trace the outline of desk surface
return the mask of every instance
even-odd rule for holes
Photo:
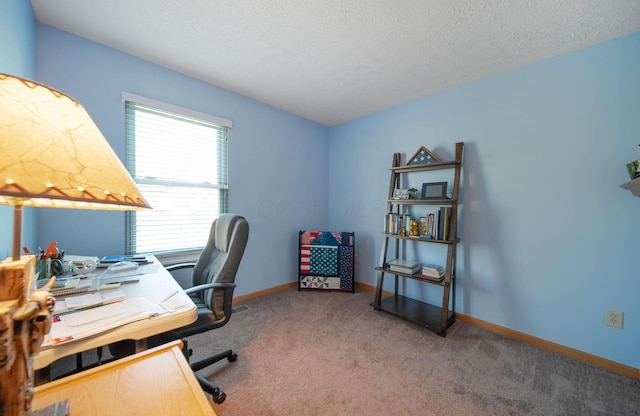
[[[171,275],[157,260],[152,264],[141,266],[146,274],[139,275],[140,281],[121,285],[120,289],[124,291],[128,298],[143,297],[153,302],[158,303],[174,293],[176,297],[180,297],[190,306],[181,309],[124,325],[114,329],[106,331],[96,335],[67,343],[43,348],[33,359],[33,365],[35,370],[43,368],[61,358],[126,339],[140,340],[187,325],[195,321],[197,317],[197,308]]]
[[[210,403],[198,383],[180,349],[181,341],[176,341],[59,380],[36,387],[32,407],[36,410],[66,399],[69,399],[69,411],[71,415],[90,415],[95,416],[120,415],[155,415],[159,416],[180,415],[215,415]]]

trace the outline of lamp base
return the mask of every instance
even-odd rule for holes
[[[31,415],[31,402],[33,398],[33,377],[32,356],[38,352],[44,336],[50,329],[50,317],[52,305],[51,296],[47,291],[37,291],[35,280],[35,256],[29,255],[15,261],[10,258],[0,263],[0,335],[0,390],[0,415],[7,416]]]

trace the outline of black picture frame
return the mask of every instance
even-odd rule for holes
[[[448,183],[446,182],[433,182],[429,183],[423,183],[422,187],[421,200],[438,199],[446,199],[446,195]]]

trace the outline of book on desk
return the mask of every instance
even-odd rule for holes
[[[105,256],[99,259],[98,264],[98,268],[106,268],[115,263],[124,262],[133,262],[141,265],[146,264],[153,262],[152,256],[142,255],[112,255],[108,256]]]
[[[81,277],[75,276],[58,277],[54,285],[49,291],[55,297],[87,292],[91,290],[91,284],[90,280],[87,280],[85,275]],[[40,279],[37,283],[39,287],[49,282],[49,279]]]

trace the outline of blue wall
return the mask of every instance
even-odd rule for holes
[[[8,74],[34,80],[36,63],[35,50],[35,20],[30,2],[19,0],[0,0],[0,73]],[[0,206],[0,260],[11,256],[13,229],[13,208],[9,206]],[[36,240],[35,217],[35,210],[30,208],[23,208],[22,245],[33,246]]]
[[[318,201],[327,201],[328,179],[325,174],[328,151],[328,128],[318,124],[106,47],[45,25],[37,24],[38,80],[64,92],[82,103],[121,159],[124,160],[124,107],[120,97],[123,90],[128,92],[232,120],[233,124],[229,137],[229,159],[230,211],[244,215],[250,224],[250,240],[239,272],[237,296],[292,282],[296,273],[297,238],[299,228],[324,229],[328,224],[326,209]],[[37,220],[39,244],[43,246],[54,239],[68,253],[99,256],[124,252],[124,213],[54,209],[39,209]]]
[[[251,238],[240,272],[238,294],[250,293],[296,280],[297,229],[320,228],[352,230],[357,233],[357,280],[375,286],[374,268],[378,259],[392,153],[401,151],[405,158],[423,145],[449,160],[456,141],[465,141],[458,277],[457,308],[458,312],[640,369],[640,324],[638,236],[640,232],[637,216],[640,200],[618,186],[628,180],[624,165],[637,155],[640,96],[640,33],[531,65],[383,111],[329,129],[262,104],[52,28],[36,24],[37,79],[68,93],[83,103],[119,155],[123,157],[123,111],[119,96],[122,90],[231,119],[234,123],[230,138],[230,210],[246,215],[251,224]],[[124,214],[38,209],[38,246],[55,239],[70,253],[99,255],[120,252],[124,249]],[[32,78],[34,54],[23,52],[32,46],[33,17],[27,2],[3,1],[0,24],[0,70]],[[605,308],[624,311],[624,330],[604,326]],[[439,296],[420,285],[403,285],[406,294],[437,303]],[[441,253],[431,247],[409,253],[421,260],[436,260]],[[432,178],[412,178],[414,186]],[[3,236],[0,251],[7,245]]]
[[[403,164],[422,144],[446,160],[453,160],[454,142],[465,141],[458,276],[456,307],[460,313],[638,368],[640,337],[640,256],[638,250],[640,199],[618,186],[629,180],[624,164],[640,156],[636,147],[640,141],[640,34],[635,34],[456,88],[337,126],[330,130],[330,178],[329,226],[354,230],[358,236],[359,254],[358,280],[372,285],[376,283],[374,270],[382,244],[381,234],[393,152],[403,153]],[[409,283],[402,289],[411,297],[438,303],[443,295],[433,287]],[[606,308],[624,311],[624,330],[603,325]],[[444,259],[438,249],[424,243],[420,252],[410,254],[423,262]],[[408,184],[418,188],[427,178],[418,178]]]

